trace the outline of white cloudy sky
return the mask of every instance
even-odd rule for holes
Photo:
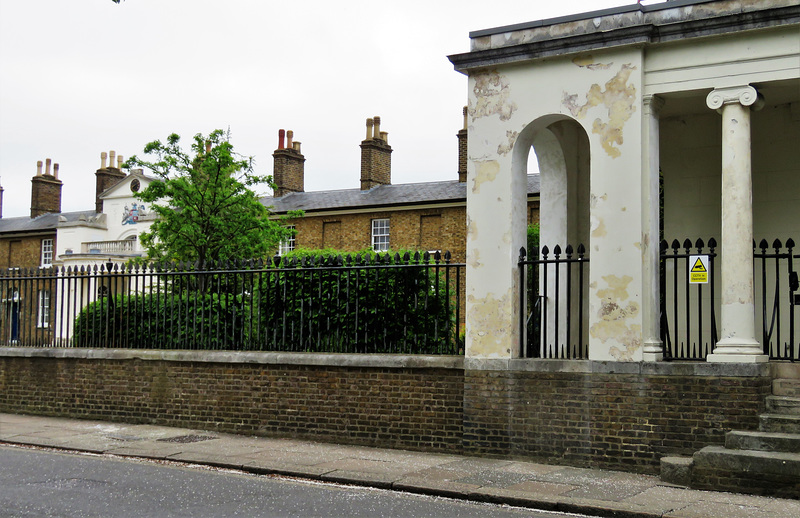
[[[51,158],[60,165],[63,211],[84,210],[94,207],[94,172],[100,165],[100,152],[113,150],[125,157],[141,152],[145,143],[176,131],[188,142],[194,133],[230,128],[236,151],[255,157],[258,172],[271,174],[278,128],[293,129],[306,158],[306,190],[358,187],[361,142],[367,117],[379,115],[393,149],[393,184],[457,178],[456,131],[460,129],[467,92],[466,77],[454,71],[446,56],[468,51],[470,31],[635,3],[631,0],[248,0],[126,0],[118,5],[108,0],[0,0],[0,185],[4,186],[3,217],[26,216],[30,209],[30,178],[36,173],[36,161]]]

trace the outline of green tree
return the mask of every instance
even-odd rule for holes
[[[150,205],[150,210],[158,216],[148,231],[139,236],[151,259],[194,262],[202,268],[213,262],[266,257],[276,250],[280,241],[289,237],[292,231],[284,227],[280,220],[271,219],[269,209],[260,203],[257,194],[251,189],[259,184],[273,185],[271,176],[258,175],[253,172],[253,160],[235,153],[227,135],[221,130],[214,130],[207,136],[196,134],[191,147],[191,154],[181,149],[179,136],[171,133],[165,144],[158,140],[148,143],[143,152],[155,159],[149,161],[132,156],[125,167],[145,167],[158,177],[136,196]],[[297,217],[300,213],[293,213],[288,217]]]

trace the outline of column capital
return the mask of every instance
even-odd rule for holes
[[[649,111],[654,114],[659,112],[663,107],[665,103],[664,99],[656,95],[653,94],[643,95],[642,100],[644,106],[649,107]]]
[[[759,96],[757,90],[753,87],[748,85],[720,88],[715,89],[709,93],[706,99],[707,106],[711,109],[717,110],[723,106],[729,104],[738,103],[745,107],[752,106],[756,109],[759,107],[755,104],[759,101]]]

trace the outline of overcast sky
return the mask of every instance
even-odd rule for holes
[[[235,151],[255,158],[258,172],[271,174],[278,129],[292,129],[305,157],[305,190],[357,188],[359,184],[360,148],[367,118],[378,114],[392,146],[392,183],[457,179],[457,133],[462,123],[461,110],[467,99],[466,77],[454,71],[446,56],[468,51],[470,31],[631,4],[635,0],[293,0],[225,0],[126,0],[118,5],[109,0],[0,0],[0,184],[4,189],[3,218],[29,215],[31,178],[36,172],[36,161],[50,158],[61,165],[62,211],[87,210],[94,206],[94,173],[100,166],[100,152],[113,150],[125,157],[141,153],[145,143],[177,132],[187,144],[194,133],[230,128]]]

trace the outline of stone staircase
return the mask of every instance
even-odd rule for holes
[[[690,457],[666,457],[661,459],[661,477],[664,481],[693,488],[741,492],[795,498],[800,498],[800,364],[776,363],[771,366],[773,374],[772,395],[767,397],[765,413],[759,417],[759,431],[731,431],[726,434],[724,446],[707,446]]]

